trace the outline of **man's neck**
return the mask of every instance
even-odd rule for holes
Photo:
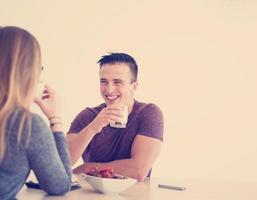
[[[128,105],[128,114],[130,114],[132,112],[135,101],[134,98]]]

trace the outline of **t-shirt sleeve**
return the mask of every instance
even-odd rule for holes
[[[143,109],[140,115],[139,121],[139,125],[138,129],[137,134],[155,138],[160,140],[163,141],[163,130],[164,128],[163,115],[159,107],[154,104],[149,104]]]
[[[94,113],[88,108],[85,109],[79,113],[71,123],[71,125],[67,134],[72,133],[78,133],[90,123],[91,123],[91,122],[95,117]]]

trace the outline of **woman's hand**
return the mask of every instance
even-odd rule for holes
[[[54,117],[58,117],[60,118],[61,113],[60,102],[57,96],[55,91],[48,85],[45,85],[45,89],[41,98],[35,97],[34,102],[39,106],[42,111],[47,117],[49,119],[53,118]]]

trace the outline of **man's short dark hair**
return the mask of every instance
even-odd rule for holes
[[[134,58],[131,56],[125,53],[110,53],[110,54],[102,56],[100,60],[97,62],[100,66],[100,69],[104,64],[108,64],[123,63],[128,64],[132,73],[132,82],[136,81],[137,80],[138,70],[138,66]]]

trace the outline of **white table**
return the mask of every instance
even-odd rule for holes
[[[63,196],[49,196],[44,192],[42,190],[28,189],[24,186],[17,196],[18,200],[44,200],[51,199],[74,200],[80,199],[87,200],[85,199],[95,200],[99,199],[104,200],[146,200],[192,200],[257,200],[257,182],[224,181],[214,181],[192,180],[182,180],[164,179],[152,178],[143,182],[138,182],[130,188],[119,195],[107,195],[94,192],[90,185],[80,177],[76,177],[80,183],[82,188],[78,190],[72,191]],[[174,185],[186,187],[186,191],[180,191],[172,190],[168,189],[158,188],[158,183]]]

